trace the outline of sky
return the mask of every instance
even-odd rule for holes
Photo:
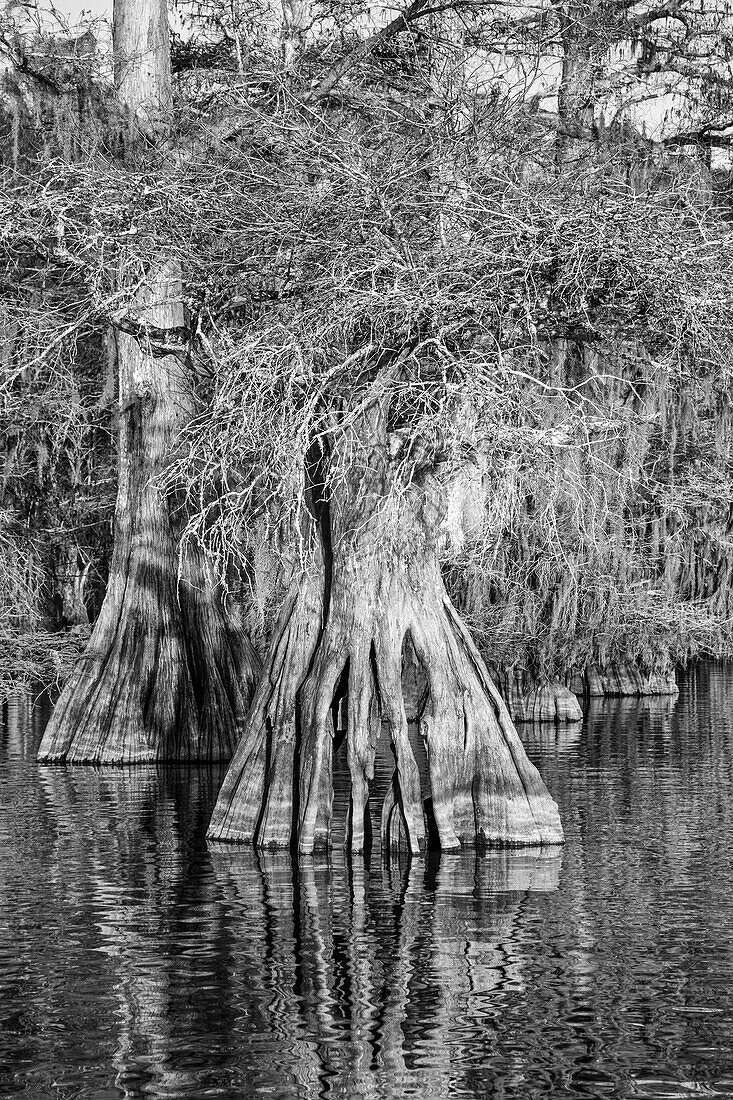
[[[111,14],[111,0],[55,0],[54,5],[57,11],[72,23],[82,18],[84,14],[90,15],[95,18]]]
[[[45,25],[54,24],[53,13],[57,13],[63,23],[67,24],[72,28],[85,20],[111,17],[112,7],[112,0],[34,0],[23,0],[22,6],[29,10],[28,15],[32,20],[34,9],[41,16]]]
[[[35,0],[35,6],[42,12],[56,11],[73,34],[75,27],[85,19],[111,19],[112,11],[112,0]],[[646,101],[636,122],[645,121],[649,136],[657,137],[656,131],[664,129],[666,114],[674,105],[669,96],[659,95],[652,106]],[[33,10],[34,0],[23,0],[25,6]]]

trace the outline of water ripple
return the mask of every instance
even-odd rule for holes
[[[6,708],[0,752],[0,1096],[43,1098],[191,1097],[362,1100],[587,1097],[641,1098],[733,1097],[733,668],[720,663],[693,670],[677,703],[620,700],[591,705],[582,729],[525,731],[528,749],[560,804],[568,838],[564,851],[498,852],[372,865],[336,853],[293,866],[288,856],[205,845],[205,830],[222,769],[39,769],[33,761],[44,713],[23,699]]]

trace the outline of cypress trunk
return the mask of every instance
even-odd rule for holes
[[[215,808],[209,833],[211,839],[250,842],[261,848],[297,846],[302,854],[331,843],[334,708],[343,693],[351,799],[348,837],[353,852],[365,848],[369,787],[382,725],[388,730],[395,761],[393,783],[382,808],[383,840],[388,846],[402,839],[413,853],[423,850],[433,826],[443,850],[474,844],[533,845],[563,841],[557,808],[523,749],[502,699],[446,592],[439,565],[438,548],[443,511],[439,479],[432,474],[416,477],[399,493],[387,494],[397,477],[396,460],[391,457],[384,408],[370,408],[345,429],[328,458],[330,493],[317,514],[319,549],[311,575],[296,582],[283,610],[244,731]],[[403,653],[414,653],[425,687],[418,715],[428,761],[429,781],[425,790],[410,740],[403,679]]]
[[[135,763],[147,761],[229,759],[235,745],[237,716],[244,710],[256,659],[242,631],[226,621],[223,606],[200,561],[189,562],[183,575],[179,576],[176,536],[167,500],[157,483],[178,431],[190,414],[185,361],[179,355],[161,354],[145,336],[119,332],[116,339],[119,376],[119,446],[115,538],[107,593],[87,649],[63,690],[40,747],[39,761],[79,763]],[[153,141],[164,130],[171,103],[166,0],[116,0],[114,12],[115,77],[119,94],[131,122],[131,141]],[[184,322],[180,264],[172,259],[154,260],[131,311],[136,332],[181,332]]]
[[[589,142],[593,133],[595,97],[593,47],[597,24],[591,8],[585,0],[553,0],[552,4],[559,24],[559,35],[562,52],[561,76],[558,91],[558,118],[559,126],[556,145],[556,162],[559,168],[582,168],[589,151]]]

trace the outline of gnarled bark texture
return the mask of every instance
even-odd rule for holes
[[[324,566],[296,584],[286,602],[242,738],[216,804],[209,833],[211,839],[251,842],[262,848],[296,845],[303,854],[330,843],[335,702],[342,693],[351,788],[349,843],[354,852],[364,849],[367,804],[381,726],[387,726],[395,759],[394,779],[382,812],[384,843],[404,842],[414,854],[425,847],[432,816],[441,848],[449,850],[476,843],[513,845],[559,843],[563,836],[557,808],[524,751],[502,699],[445,590],[437,558],[441,512],[439,484],[433,474],[415,478],[398,493],[387,494],[397,478],[389,450],[384,409],[374,406],[341,435],[329,457],[332,491],[318,516]],[[403,650],[407,640],[422,671],[426,688],[419,723],[427,753],[430,789],[424,789],[409,736],[403,684]]]
[[[582,721],[583,712],[577,697],[570,688],[556,680],[536,680],[521,669],[503,669],[497,677],[502,694],[512,718],[516,721],[525,722],[553,722],[559,724]]]
[[[669,667],[655,671],[645,671],[633,664],[612,664],[603,668],[596,665],[589,665],[581,672],[573,673],[569,681],[571,690],[579,695],[583,694],[590,697],[615,696],[679,695],[674,668]]]
[[[88,647],[59,699],[39,750],[40,761],[79,763],[135,763],[148,761],[229,759],[235,746],[237,717],[244,709],[257,661],[242,631],[226,621],[223,607],[198,561],[188,565],[188,573],[179,579],[176,543],[167,500],[156,484],[178,430],[190,414],[184,362],[180,354],[165,354],[159,343],[181,332],[184,322],[180,264],[174,259],[151,257],[152,264],[127,319],[134,335],[121,331],[116,338],[119,376],[119,458],[114,547],[106,596]],[[132,123],[129,142],[155,142],[166,130],[172,101],[166,0],[114,0],[115,80],[120,101]],[[145,334],[156,333],[157,345]]]
[[[257,662],[245,636],[225,619],[223,609],[203,571],[192,564],[179,584],[177,548],[167,501],[156,483],[181,421],[188,413],[183,366],[173,355],[157,358],[130,335],[118,335],[120,386],[119,462],[114,548],[105,600],[85,653],[65,686],[42,741],[38,758],[44,762],[95,763],[135,763],[144,761],[229,759],[234,749],[237,716],[246,708],[246,696]],[[163,329],[182,323],[178,266],[165,264],[148,282],[144,300],[139,300],[140,320]]]

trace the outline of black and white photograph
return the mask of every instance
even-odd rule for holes
[[[0,1100],[733,1100],[733,0],[0,0]]]

